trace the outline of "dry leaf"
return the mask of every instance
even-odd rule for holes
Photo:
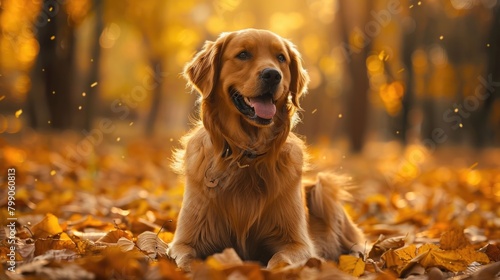
[[[86,256],[78,260],[77,264],[85,268],[86,270],[95,274],[95,279],[143,279],[143,275],[146,270],[146,266],[148,262],[143,253],[137,250],[133,250],[126,252],[124,252],[119,248],[112,246],[105,249],[98,255],[94,255]]]
[[[339,269],[353,276],[357,277],[361,276],[364,272],[365,268],[365,262],[360,258],[349,255],[341,255],[339,259]]]
[[[500,261],[500,244],[489,244],[486,246],[485,253],[491,261],[496,262]]]
[[[225,249],[222,253],[215,254],[207,258],[207,263],[209,263],[216,260],[218,268],[219,267],[226,267],[238,265],[242,265],[244,263],[243,262],[233,248],[227,248],[229,249]]]
[[[464,229],[459,227],[453,227],[453,228],[443,233],[440,240],[440,248],[444,250],[452,250],[462,248],[467,246],[471,244],[470,243],[464,233]]]
[[[60,234],[52,237],[42,238],[38,238],[35,242],[35,248],[34,255],[37,256],[44,254],[48,251],[55,250],[62,250],[67,249],[73,251],[78,251],[76,244],[73,241],[65,232]]]
[[[381,257],[381,258],[384,262],[386,267],[395,271],[399,273],[400,269],[402,269],[406,263],[406,262],[402,260],[400,256],[396,254],[397,253],[393,250],[387,250]]]
[[[377,260],[387,251],[391,249],[395,250],[396,249],[403,247],[405,244],[405,237],[401,237],[385,238],[385,236],[384,235],[380,235],[378,239],[374,244],[372,248],[369,253],[369,258],[374,259],[372,260]]]
[[[175,264],[175,263],[163,259],[158,260],[159,272],[161,279],[178,280],[187,280],[188,278],[179,270]]]
[[[481,267],[479,270],[472,274],[472,280],[494,279],[498,279],[498,277],[500,273],[500,262],[496,262],[496,263],[491,264]]]
[[[156,233],[150,231],[146,231],[142,233],[137,237],[137,244],[138,248],[145,252],[149,253],[150,257],[154,258],[158,255],[162,256],[166,256],[166,252],[169,246],[161,239],[160,239]]]
[[[132,241],[124,237],[121,237],[116,243],[121,250],[125,252],[128,251],[132,250],[135,246],[135,243]]]
[[[117,243],[119,239],[124,238],[128,239],[132,239],[132,235],[130,232],[119,229],[114,229],[116,230],[109,231],[106,235],[101,238],[97,240],[97,242],[112,243]]]
[[[57,217],[52,214],[48,213],[43,220],[36,224],[30,229],[33,234],[33,238],[44,238],[61,233],[63,230],[59,224],[58,219]]]
[[[395,253],[405,262],[406,262],[410,261],[416,257],[417,246],[414,244],[409,245],[409,246],[395,250]]]
[[[455,250],[443,250],[433,244],[425,244],[418,249],[418,251],[422,257],[419,262],[423,267],[437,267],[449,270],[449,271],[456,272],[464,271],[470,263],[475,262],[484,264],[489,262],[487,255],[477,251],[471,246]]]

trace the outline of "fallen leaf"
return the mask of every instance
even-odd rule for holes
[[[384,262],[386,267],[395,271],[399,274],[400,270],[403,268],[406,263],[399,255],[397,255],[395,251],[391,249],[391,250],[386,251],[381,257],[381,258]]]
[[[460,272],[466,270],[469,264],[473,262],[488,263],[489,260],[486,254],[477,251],[471,246],[455,250],[443,250],[433,244],[425,244],[417,250],[422,257],[419,262],[423,267],[439,267],[454,272]]]
[[[464,233],[464,229],[460,227],[454,227],[449,230],[444,232],[440,240],[440,248],[444,250],[452,250],[462,248],[467,246],[471,244],[470,243]]]
[[[215,254],[207,258],[207,263],[213,262],[214,260],[217,264],[213,266],[215,266],[224,268],[225,267],[239,265],[243,264],[243,262],[233,248],[227,248],[229,249],[225,249],[222,253]]]
[[[43,220],[36,224],[30,229],[33,234],[33,238],[37,239],[38,238],[44,238],[58,234],[62,232],[63,230],[59,224],[58,219],[57,217],[52,214],[48,213]]]
[[[482,267],[477,271],[471,275],[472,280],[495,279],[498,279],[499,273],[500,275],[500,262],[496,262]]]
[[[496,262],[500,261],[500,243],[498,244],[489,244],[486,246],[485,253],[491,261]]]
[[[166,256],[166,252],[169,246],[161,239],[160,239],[156,233],[150,231],[146,231],[142,233],[137,237],[137,241],[136,243],[139,249],[148,253],[151,258],[155,259],[157,255]]]
[[[370,259],[376,260],[380,259],[381,256],[387,251],[391,249],[397,249],[403,247],[405,244],[405,238],[403,237],[399,237],[387,238],[386,239],[384,235],[380,235],[378,239],[373,245],[368,255]]]
[[[55,250],[62,250],[67,249],[73,251],[78,251],[76,245],[70,237],[66,233],[62,233],[55,236],[44,238],[39,238],[35,240],[35,248],[34,255],[37,256],[44,254],[48,251]]]
[[[364,272],[365,268],[365,262],[360,258],[349,255],[341,255],[339,259],[339,269],[346,273],[351,275],[357,277],[361,276]]]
[[[97,240],[97,242],[112,243],[117,243],[119,239],[124,238],[132,240],[132,235],[130,232],[119,229],[114,229],[116,230],[109,231],[106,235],[101,238]]]
[[[159,272],[161,279],[178,280],[186,280],[188,279],[186,275],[179,270],[175,264],[175,263],[163,259],[158,260]]]
[[[135,246],[135,243],[132,241],[124,237],[122,237],[116,242],[118,247],[124,252],[132,250]]]

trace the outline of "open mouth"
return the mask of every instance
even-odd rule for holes
[[[275,102],[271,93],[265,93],[256,97],[245,97],[236,90],[232,88],[230,91],[232,100],[235,106],[243,115],[261,125],[268,125],[272,123],[276,110]]]

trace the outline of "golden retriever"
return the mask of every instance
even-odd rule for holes
[[[320,174],[315,184],[303,187],[301,182],[305,155],[304,142],[291,131],[297,119],[295,113],[300,108],[299,99],[306,91],[309,78],[302,66],[301,58],[293,43],[269,31],[252,29],[221,34],[215,42],[207,41],[201,51],[186,65],[184,74],[190,86],[200,93],[200,123],[182,139],[183,149],[177,152],[173,168],[185,176],[185,192],[174,238],[167,251],[181,269],[190,270],[192,259],[200,259],[233,247],[242,259],[258,261],[270,268],[285,264],[294,264],[306,261],[312,257],[335,259],[342,253],[349,252],[352,246],[363,242],[363,235],[346,214],[340,202],[345,193],[336,183],[332,175]]]

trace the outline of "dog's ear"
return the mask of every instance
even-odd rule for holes
[[[215,89],[221,67],[221,55],[228,36],[228,33],[224,33],[214,42],[210,41],[206,41],[201,51],[198,52],[191,61],[187,63],[184,69],[184,76],[187,80],[189,85],[201,94],[203,99],[207,98],[212,92]]]
[[[293,104],[298,108],[300,108],[299,98],[307,92],[307,86],[309,82],[309,76],[305,70],[302,65],[302,59],[299,53],[294,45],[290,41],[286,40],[285,41],[290,58],[290,66],[291,80],[289,89],[290,89]]]

